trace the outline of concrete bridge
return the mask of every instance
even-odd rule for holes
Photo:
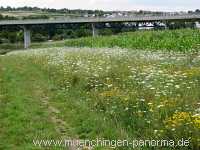
[[[155,22],[157,21],[162,22],[169,21],[167,22],[180,21],[200,21],[200,13],[199,15],[191,14],[192,15],[188,14],[184,15],[176,15],[156,16],[135,16],[125,17],[105,18],[76,18],[72,19],[66,18],[50,19],[46,19],[22,20],[6,20],[0,21],[0,26],[21,26],[24,30],[24,48],[28,48],[30,46],[31,40],[31,36],[30,31],[28,28],[28,26],[32,25],[36,25],[55,24],[72,24],[91,23],[92,27],[93,35],[94,37],[96,33],[95,24],[96,23],[103,23],[122,22],[134,22],[138,23],[151,22]]]

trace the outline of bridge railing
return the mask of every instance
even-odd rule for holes
[[[181,15],[166,15],[148,16],[150,15],[131,16],[123,17],[125,16],[110,17],[104,18],[106,17],[92,17],[70,18],[72,19],[66,18],[62,18],[46,19],[20,20],[6,20],[0,21],[0,25],[19,25],[34,24],[38,24],[63,23],[85,23],[106,22],[125,22],[150,21],[156,21],[169,20],[173,20],[195,19],[200,19],[200,14],[185,14]]]

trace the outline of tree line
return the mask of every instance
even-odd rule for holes
[[[69,14],[73,14],[78,16],[82,16],[86,14],[91,15],[99,16],[103,16],[105,14],[110,14],[110,15],[114,13],[119,13],[119,12],[123,14],[123,13],[130,14],[143,14],[141,15],[150,14],[154,14],[156,15],[161,14],[159,15],[165,14],[170,12],[154,11],[147,11],[143,10],[133,11],[111,11],[95,10],[91,10],[73,9],[69,9],[65,8],[61,9],[47,8],[29,7],[25,6],[24,7],[20,7],[16,8],[8,6],[9,7],[0,7],[0,11],[32,11],[36,12],[39,11],[49,13],[54,13]],[[197,10],[190,10],[186,13],[192,14],[190,13],[200,13],[200,9],[195,9]],[[179,13],[178,11],[177,13]]]

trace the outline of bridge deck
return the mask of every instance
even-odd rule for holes
[[[107,18],[77,18],[71,19],[67,18],[51,19],[45,19],[27,20],[6,20],[0,21],[0,25],[27,25],[46,24],[58,24],[77,23],[96,23],[115,22],[138,22],[163,21],[183,20],[200,20],[200,14],[198,15],[183,15],[165,16],[141,16],[125,17]]]

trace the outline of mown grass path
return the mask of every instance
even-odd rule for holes
[[[50,84],[47,77],[36,65],[30,64],[27,62],[19,61],[14,58],[10,59],[4,59],[0,58],[0,149],[5,150],[22,150],[37,149],[33,144],[33,140],[40,139],[59,139],[64,136],[66,136],[65,131],[65,124],[57,115],[59,111],[48,103],[48,100],[50,99],[49,94],[48,96]]]
[[[53,146],[51,147],[37,147],[34,145],[33,140],[47,140],[74,139],[76,140],[91,137],[96,137],[96,135],[107,134],[119,132],[116,128],[107,128],[107,126],[111,126],[110,122],[106,122],[101,115],[94,113],[89,113],[88,105],[84,104],[80,98],[79,91],[77,90],[71,93],[66,93],[66,91],[58,88],[53,84],[53,81],[49,80],[49,74],[38,65],[30,60],[17,57],[4,55],[6,56],[0,57],[0,128],[0,150],[33,150],[50,149],[54,150],[67,149],[66,147]],[[69,147],[70,150],[76,150],[76,147]]]

